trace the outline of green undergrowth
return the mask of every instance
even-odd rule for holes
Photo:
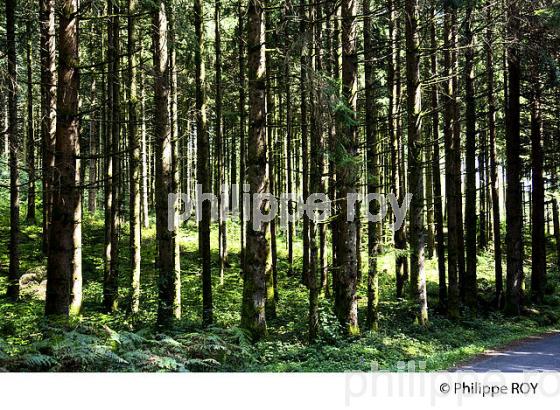
[[[218,275],[217,228],[212,231],[214,313],[215,325],[204,330],[201,326],[202,299],[201,284],[201,269],[197,254],[196,226],[190,221],[181,231],[182,306],[183,317],[172,329],[162,330],[155,326],[157,306],[157,273],[155,269],[155,235],[154,222],[143,232],[141,313],[133,317],[125,315],[124,303],[128,269],[127,226],[123,224],[120,252],[121,282],[121,313],[110,315],[102,313],[102,287],[103,221],[102,212],[92,215],[85,215],[83,234],[84,301],[82,315],[65,323],[48,322],[43,316],[44,303],[39,293],[24,289],[22,299],[15,304],[0,296],[0,369],[11,371],[174,371],[329,372],[383,370],[400,370],[404,364],[429,371],[445,370],[486,350],[532,335],[555,329],[560,315],[560,298],[557,291],[558,273],[553,265],[549,265],[549,278],[545,306],[532,306],[523,317],[505,317],[493,309],[493,260],[491,252],[480,254],[478,262],[480,308],[476,315],[464,310],[460,321],[451,321],[437,312],[437,260],[426,260],[430,314],[430,324],[425,328],[413,324],[414,306],[404,300],[396,300],[393,273],[394,253],[388,246],[379,260],[380,306],[379,331],[362,331],[358,337],[344,338],[332,311],[332,301],[324,297],[320,300],[321,334],[319,342],[311,347],[307,343],[307,291],[297,277],[289,277],[284,236],[278,235],[279,298],[276,318],[268,321],[268,338],[253,345],[246,333],[239,328],[242,282],[238,260],[238,225],[228,223],[229,265],[222,280]],[[44,268],[46,262],[40,251],[41,227],[22,224],[21,263],[23,273]],[[0,249],[7,249],[9,234],[6,201],[0,197]],[[0,295],[6,292],[7,251],[0,254]],[[365,319],[366,297],[366,281],[363,277],[358,291],[360,320]],[[296,242],[296,271],[301,265],[301,244]]]

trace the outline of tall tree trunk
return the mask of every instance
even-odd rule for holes
[[[377,105],[375,94],[374,61],[375,57],[370,0],[363,0],[364,27],[363,31],[365,59],[364,63],[365,83],[365,120],[367,167],[367,194],[380,194],[379,146],[376,123]],[[368,269],[367,292],[367,329],[377,330],[379,317],[378,307],[379,301],[378,271],[377,260],[379,251],[378,222],[368,221]],[[379,200],[370,200],[368,204],[369,215],[378,215],[380,208]]]
[[[274,142],[274,126],[273,122],[274,114],[274,96],[272,93],[272,82],[271,71],[272,63],[270,53],[266,53],[265,58],[266,74],[265,79],[266,83],[267,143],[267,171],[269,179],[269,192],[275,196],[275,189],[274,180],[275,173],[274,164],[274,153],[276,149]],[[271,319],[276,318],[276,310],[275,285],[277,277],[277,260],[276,237],[276,222],[274,217],[269,224],[269,229],[270,251],[268,257],[266,276],[266,316]],[[266,13],[265,18],[265,29],[271,26],[271,17],[270,13]],[[267,38],[266,48],[273,49],[273,44],[271,40],[272,35]],[[267,7],[267,0],[264,0],[264,6]]]
[[[322,36],[322,5],[316,4],[310,6],[309,21],[309,52],[311,57],[309,61],[308,81],[310,85],[308,94],[310,101],[310,163],[310,171],[309,188],[311,195],[324,193],[325,189],[322,178],[324,167],[323,155],[324,149],[324,133],[322,111],[323,92],[320,74],[322,70],[322,58],[321,54]],[[319,296],[322,288],[323,261],[321,234],[323,224],[314,218],[309,218],[309,274],[307,280],[309,288],[309,342],[313,343],[317,341],[319,335],[320,327]]]
[[[422,122],[421,117],[420,52],[418,29],[418,0],[407,0],[405,4],[406,50],[407,96],[408,142],[408,157],[409,165],[408,169],[409,191],[413,196],[410,211],[410,288],[413,299],[418,305],[416,319],[419,324],[426,325],[428,321],[426,282],[426,275],[424,267],[425,230],[424,223],[424,193],[422,163]]]
[[[290,27],[288,14],[290,13],[290,2],[287,1],[284,8],[284,53],[285,57],[284,66],[284,90],[286,102],[286,184],[287,193],[293,193],[292,155],[292,107],[291,84],[291,72],[289,40],[289,27]],[[294,225],[293,221],[289,219],[288,224],[287,238],[288,254],[288,276],[293,276],[293,247]],[[290,200],[288,203],[288,211],[291,215],[293,211],[293,204]]]
[[[473,7],[472,0],[468,0],[464,25],[465,35],[465,62],[464,71],[466,116],[466,194],[465,217],[466,241],[466,265],[465,288],[465,303],[471,310],[476,311],[477,299],[477,260],[477,245],[476,241],[477,231],[476,198],[476,111],[474,62],[475,56],[474,34],[472,28],[472,19]]]
[[[434,207],[434,212],[437,248],[439,288],[439,306],[442,311],[446,313],[448,293],[447,289],[445,265],[445,251],[442,202],[443,203],[441,182],[440,153],[439,140],[440,136],[439,129],[439,101],[438,84],[433,84],[430,89],[431,97],[432,123],[432,143],[433,147],[432,168]],[[435,7],[432,5],[430,15],[430,37],[431,55],[430,59],[431,69],[431,76],[435,79],[438,75],[438,52],[437,35],[435,21]]]
[[[48,230],[51,218],[54,157],[56,126],[56,64],[55,29],[54,0],[40,0],[40,38],[41,50],[40,54],[41,64],[41,134],[43,186],[43,238],[42,245],[44,254],[48,248]]]
[[[542,143],[542,125],[541,102],[541,87],[539,78],[537,73],[533,73],[533,91],[531,97],[531,146],[532,194],[532,250],[531,259],[532,263],[531,286],[531,293],[533,301],[539,304],[543,303],[546,280],[546,251],[545,224],[545,190],[543,174],[544,157]],[[533,64],[537,65],[537,61]]]
[[[259,207],[264,215],[268,206],[265,201],[255,201],[255,194],[263,194],[267,192],[268,186],[268,181],[266,169],[266,99],[265,28],[264,9],[261,0],[250,0],[248,5],[247,18],[247,34],[248,56],[249,110],[250,123],[248,136],[247,169],[247,181],[250,186],[250,192],[252,199],[252,207]],[[266,290],[265,279],[268,251],[268,242],[266,236],[267,224],[263,222],[257,224],[253,219],[252,212],[247,222],[246,250],[243,277],[243,296],[241,320],[242,327],[248,330],[255,341],[267,335],[265,311]]]
[[[460,148],[455,145],[456,141],[454,137],[454,116],[455,105],[454,101],[455,91],[453,78],[453,67],[452,48],[454,47],[451,10],[448,5],[445,10],[444,23],[444,65],[446,81],[446,88],[443,94],[444,118],[445,162],[445,171],[448,229],[448,315],[455,320],[459,315],[458,259],[458,224],[463,222],[458,218],[456,195],[458,188],[456,184],[456,167],[455,162],[456,158],[455,151]]]
[[[107,34],[107,51],[106,55],[107,67],[105,98],[107,103],[104,109],[105,114],[104,129],[105,173],[104,198],[104,220],[105,224],[104,239],[104,308],[108,311],[107,303],[112,304],[109,299],[112,292],[108,285],[110,281],[112,261],[112,236],[113,225],[112,221],[113,209],[116,206],[113,195],[114,174],[115,172],[112,152],[113,140],[113,135],[112,130],[114,97],[113,90],[114,82],[112,78],[113,74],[114,55],[113,48],[114,44],[113,35],[113,29],[112,4],[111,0],[107,0]]]
[[[168,23],[166,2],[163,0],[158,2],[152,12],[154,75],[155,73],[154,96],[154,128],[156,161],[155,165],[156,199],[156,231],[158,246],[158,264],[159,274],[158,289],[159,293],[158,316],[158,323],[165,326],[181,316],[181,288],[180,277],[177,267],[176,229],[169,229],[169,225],[173,226],[175,222],[169,221],[168,206],[168,195],[173,193],[174,186],[172,142],[170,125],[169,98],[170,88],[169,55],[167,46],[168,40]]]
[[[169,57],[169,79],[170,91],[168,100],[170,117],[171,143],[171,192],[177,193],[180,192],[180,174],[181,168],[179,158],[179,126],[178,103],[178,71],[176,63],[176,9],[173,5],[173,0],[167,0],[166,6],[168,11],[168,28],[167,37]],[[180,232],[177,219],[175,218],[179,205],[176,200],[173,224],[175,231],[175,237],[173,242],[174,248],[174,267],[176,280],[180,282],[180,265]],[[181,299],[180,292],[177,293],[177,301],[180,306]]]
[[[359,334],[356,288],[357,284],[357,227],[355,219],[347,221],[347,214],[349,203],[347,199],[348,194],[356,194],[358,181],[359,169],[356,163],[358,146],[358,134],[356,118],[358,73],[356,24],[357,4],[356,0],[343,0],[341,4],[342,26],[342,100],[345,106],[345,113],[339,113],[339,123],[337,129],[337,157],[336,161],[337,197],[341,199],[337,207],[337,229],[338,235],[337,242],[336,267],[334,272],[335,290],[335,313],[346,334]]]
[[[15,300],[19,299],[19,278],[20,274],[19,247],[20,236],[19,211],[20,206],[19,189],[19,170],[18,159],[19,145],[17,119],[17,94],[18,90],[17,77],[17,63],[15,33],[16,20],[15,16],[16,6],[16,0],[6,0],[6,34],[8,69],[8,122],[7,135],[9,146],[10,191],[10,228],[9,251],[9,265],[7,295],[10,299]]]
[[[519,43],[521,37],[519,25],[519,13],[516,2],[511,2],[508,7],[507,14],[507,52],[508,92],[506,114],[506,153],[507,165],[506,218],[506,243],[507,267],[506,290],[506,312],[513,314],[520,314],[523,301],[524,281],[523,262],[523,238],[522,233],[523,217],[521,179],[522,165],[520,155],[521,148],[520,131],[520,89],[521,69]]]
[[[434,183],[434,179],[432,163],[433,163],[432,152],[433,147],[429,144],[425,144],[423,152],[424,152],[425,163],[427,164],[425,171],[425,178],[426,184],[425,188],[426,206],[426,229],[427,233],[426,246],[426,255],[428,259],[432,259],[434,255],[435,243],[434,220],[434,200],[433,195],[434,189],[433,185]],[[433,124],[430,125],[425,133],[427,141],[430,141],[432,132],[430,128]]]
[[[496,109],[494,83],[494,72],[493,67],[494,63],[493,46],[494,37],[492,8],[489,0],[486,2],[486,25],[487,23],[485,47],[486,57],[486,67],[487,85],[486,96],[488,108],[487,109],[487,125],[489,137],[490,171],[489,169],[490,177],[492,204],[493,235],[495,280],[496,292],[496,304],[499,309],[503,304],[503,285],[502,262],[501,237],[500,228],[500,205],[498,175],[496,145]]]
[[[400,158],[399,114],[400,108],[400,51],[399,47],[400,27],[398,16],[397,7],[393,0],[388,0],[388,7],[390,15],[389,24],[390,57],[387,68],[387,83],[389,95],[389,100],[388,127],[390,143],[392,176],[391,185],[391,190],[400,202],[403,197],[403,192],[401,192],[402,180],[402,176],[399,158]],[[399,229],[394,232],[394,244],[396,251],[396,294],[397,298],[403,297],[403,292],[407,270],[407,259],[403,252],[406,247],[405,225],[403,224]]]
[[[199,194],[211,193],[211,181],[208,174],[210,166],[209,149],[209,140],[206,111],[204,48],[205,35],[204,28],[204,12],[202,0],[195,0],[194,5],[196,42],[195,57],[196,93],[197,150],[197,179],[203,191]],[[203,307],[203,325],[211,325],[213,321],[212,288],[211,268],[210,235],[211,203],[205,200],[202,205],[200,221],[198,225],[199,254],[202,265]]]
[[[299,8],[300,20],[301,49],[300,60],[300,117],[301,139],[301,158],[302,164],[301,168],[302,178],[302,190],[303,198],[307,200],[309,193],[309,161],[308,156],[309,152],[308,111],[308,93],[307,86],[309,82],[308,70],[310,62],[308,45],[311,40],[310,35],[311,31],[308,27],[308,21],[309,17],[306,8],[307,6],[304,0],[300,0]],[[302,227],[302,242],[303,252],[301,280],[308,287],[307,280],[309,276],[309,251],[310,247],[309,236],[309,219],[307,214],[304,213]]]
[[[458,56],[460,44],[457,38],[458,24],[458,11],[453,7],[451,15],[451,32],[453,48],[451,54],[453,71],[452,80],[455,93],[452,100],[454,106],[453,113],[453,134],[454,144],[456,148],[454,152],[455,157],[454,164],[455,168],[453,175],[455,179],[456,193],[455,198],[456,202],[457,222],[457,256],[459,283],[460,300],[464,301],[466,286],[466,272],[465,245],[463,215],[462,166],[461,145],[461,116],[459,100],[459,74],[460,64]]]
[[[222,79],[221,34],[220,22],[221,18],[221,0],[215,0],[215,7],[214,19],[215,31],[215,74],[216,86],[215,109],[216,120],[215,131],[215,143],[218,166],[216,170],[216,184],[218,192],[221,193],[221,184],[225,183],[224,172],[227,163],[224,161],[225,155],[223,148],[224,144],[222,110]],[[219,246],[220,282],[223,286],[224,280],[224,272],[227,262],[226,222],[225,220],[226,216],[221,214],[222,204],[226,196],[218,195],[219,217],[219,227],[218,238]]]
[[[146,123],[145,119],[146,115],[145,104],[145,84],[144,67],[140,62],[140,99],[141,133],[141,158],[142,166],[141,170],[142,176],[142,219],[144,228],[149,228],[149,185],[148,181],[149,173],[149,163],[151,160],[148,155],[148,148],[149,141],[147,140]],[[139,56],[141,57],[143,49],[142,45],[140,44]]]
[[[8,135],[7,130],[7,113],[6,109],[7,107],[6,100],[6,96],[7,92],[3,91],[4,92],[0,92],[0,142],[1,146],[0,148],[2,156],[9,157],[9,144],[7,139]],[[2,90],[6,90],[5,76],[0,76],[0,87],[2,87]]]
[[[135,315],[139,311],[141,259],[140,247],[141,243],[141,149],[142,142],[140,133],[138,131],[138,118],[137,114],[138,108],[137,77],[136,68],[138,64],[137,51],[137,40],[136,15],[138,11],[138,0],[128,0],[128,64],[127,69],[129,89],[128,116],[128,129],[130,186],[129,190],[130,198],[129,204],[130,222],[130,275],[131,283],[129,307],[131,312]]]
[[[77,0],[64,0],[59,5],[59,27],[58,40],[59,52],[58,85],[64,92],[58,92],[55,158],[55,167],[57,174],[53,188],[53,200],[51,225],[49,229],[49,247],[47,269],[47,285],[45,311],[47,315],[74,315],[80,312],[82,297],[82,282],[81,217],[80,162],[78,158],[80,154],[78,100],[79,80],[78,55],[78,25]]]
[[[556,243],[556,255],[557,259],[556,262],[557,266],[560,266],[560,227],[559,206],[557,197],[552,199],[553,215],[554,235]],[[557,186],[556,184],[553,186]]]
[[[240,148],[239,191],[244,192],[243,187],[246,180],[246,143],[245,138],[246,118],[245,103],[246,105],[245,86],[245,56],[244,23],[243,4],[242,0],[238,0],[238,44],[239,96],[239,128]],[[240,224],[240,263],[242,272],[244,271],[245,255],[245,229],[244,206],[243,195],[240,195],[239,202]]]
[[[487,132],[481,130],[479,133],[479,146],[478,163],[480,187],[478,220],[478,228],[479,232],[478,241],[478,249],[482,251],[486,250],[488,246],[489,224],[487,207],[488,203],[487,192],[488,192],[487,173]]]
[[[29,18],[26,23],[26,35],[27,39],[26,50],[27,80],[27,153],[28,177],[27,213],[26,220],[28,224],[36,224],[36,209],[35,204],[36,192],[35,188],[36,184],[35,155],[35,136],[33,116],[33,87],[32,64],[32,22]]]
[[[88,166],[89,170],[88,191],[88,213],[95,214],[97,207],[97,195],[98,173],[98,163],[97,159],[99,143],[99,128],[100,123],[99,118],[99,106],[97,96],[97,75],[94,71],[92,75],[90,114],[89,135],[89,157]],[[98,51],[100,47],[96,40],[97,36],[101,37],[97,30],[94,29],[92,24],[91,37],[88,47],[95,63],[98,63]]]
[[[118,307],[119,272],[119,231],[120,179],[120,136],[121,132],[120,97],[120,44],[120,7],[117,1],[108,0],[110,13],[108,52],[110,57],[108,82],[110,91],[109,107],[111,118],[109,131],[111,135],[110,142],[107,147],[110,151],[112,169],[110,186],[111,190],[111,203],[108,222],[110,224],[108,241],[109,247],[107,254],[109,258],[104,284],[104,308],[106,312],[116,311]]]

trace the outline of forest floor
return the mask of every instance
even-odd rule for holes
[[[102,313],[102,296],[103,214],[84,215],[83,244],[84,303],[82,315],[68,323],[59,324],[46,321],[43,316],[44,283],[40,285],[46,261],[41,252],[41,226],[22,224],[21,269],[29,280],[22,290],[22,299],[14,304],[5,298],[7,251],[0,254],[0,369],[12,371],[173,371],[328,372],[413,369],[432,371],[448,369],[483,352],[529,336],[557,329],[560,312],[558,271],[550,264],[545,305],[531,307],[523,317],[506,317],[492,308],[493,286],[493,260],[490,252],[479,255],[478,266],[480,308],[475,316],[464,310],[460,321],[451,321],[437,312],[437,259],[426,260],[431,325],[425,328],[413,324],[414,306],[404,300],[396,300],[393,270],[395,253],[387,247],[380,259],[380,315],[379,332],[362,332],[359,337],[349,338],[343,337],[332,311],[332,301],[322,297],[320,308],[322,332],[320,342],[312,346],[307,345],[307,290],[296,277],[288,277],[284,236],[278,235],[279,300],[277,307],[277,318],[268,320],[269,337],[253,345],[239,327],[242,283],[238,261],[238,225],[228,224],[230,263],[221,284],[218,276],[217,229],[212,231],[214,313],[215,325],[206,329],[201,328],[202,297],[201,286],[201,270],[197,255],[197,238],[195,225],[190,221],[181,231],[182,303],[183,318],[174,328],[163,333],[154,326],[157,307],[157,274],[155,270],[155,223],[143,231],[141,312],[131,319],[124,312],[111,315]],[[122,244],[120,248],[121,295],[127,287],[128,253],[127,226],[122,226]],[[9,234],[7,201],[0,197],[0,249],[7,249]],[[359,314],[361,322],[365,317],[366,301],[366,280],[362,280],[359,287]],[[301,265],[301,243],[296,246],[296,268]]]

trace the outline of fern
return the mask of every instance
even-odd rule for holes
[[[58,364],[57,360],[50,356],[38,353],[39,354],[29,354],[22,357],[24,367],[30,370],[39,370],[41,371],[48,370]]]

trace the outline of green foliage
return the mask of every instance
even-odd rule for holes
[[[38,292],[28,291],[17,304],[0,297],[0,369],[11,371],[209,372],[222,371],[368,371],[376,362],[380,369],[397,370],[399,361],[424,361],[428,371],[446,369],[485,350],[531,335],[559,327],[560,302],[557,271],[550,267],[544,306],[535,306],[521,318],[508,318],[493,310],[493,254],[489,252],[478,255],[479,312],[475,318],[470,312],[462,311],[463,320],[451,321],[432,309],[437,303],[438,288],[437,262],[434,258],[425,260],[430,311],[430,325],[425,329],[414,324],[412,320],[416,308],[412,303],[395,299],[394,266],[396,252],[386,245],[378,260],[380,300],[379,332],[363,332],[359,337],[347,338],[342,335],[340,325],[333,312],[332,301],[322,296],[319,301],[321,331],[317,344],[307,345],[308,289],[295,277],[288,277],[284,233],[278,232],[278,262],[280,298],[277,305],[278,318],[267,322],[270,337],[253,345],[247,333],[239,327],[242,284],[239,263],[239,227],[231,222],[227,224],[231,266],[226,270],[223,285],[214,280],[215,325],[205,329],[200,327],[202,310],[200,270],[197,254],[196,225],[191,221],[184,225],[179,239],[181,250],[183,319],[165,333],[154,327],[157,308],[157,273],[155,269],[155,228],[143,229],[141,312],[132,318],[122,311],[112,315],[102,314],[102,261],[103,215],[99,212],[93,216],[85,215],[87,227],[84,231],[84,304],[82,316],[69,323],[49,323],[43,318],[44,304]],[[45,263],[40,248],[40,226],[25,226],[21,244],[23,272],[39,272]],[[365,320],[367,283],[364,277],[358,287],[358,306],[360,319]],[[217,272],[217,229],[212,229],[212,268]],[[301,270],[302,247],[300,242],[295,242],[294,270]],[[3,222],[0,226],[0,247],[6,242],[8,232]],[[127,246],[122,246],[121,266],[124,273],[127,268]],[[5,198],[0,198],[0,222],[7,216]],[[0,274],[0,295],[5,293],[6,278]],[[128,285],[126,275],[122,275],[123,298]],[[367,261],[364,245],[363,261]],[[122,240],[125,245],[128,239],[125,235]],[[35,281],[28,286],[40,286]]]

